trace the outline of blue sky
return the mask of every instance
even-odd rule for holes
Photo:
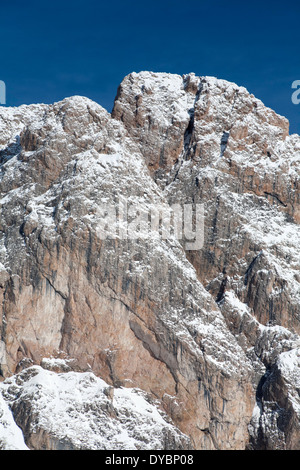
[[[8,106],[41,102],[51,103],[72,95],[84,95],[94,100],[110,111],[120,82],[129,72],[145,70],[182,74],[192,72],[199,76],[208,75],[229,80],[245,87],[268,106],[290,119],[290,131],[300,133],[300,106],[292,103],[292,82],[300,79],[300,1],[254,1],[249,2],[216,0],[202,1],[153,0],[146,2],[131,0],[76,0],[70,1],[0,0],[1,23],[0,28],[1,52],[0,77],[6,84]]]

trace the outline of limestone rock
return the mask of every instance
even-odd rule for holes
[[[139,145],[151,172],[170,204],[203,203],[205,208],[205,228],[203,249],[186,253],[188,258],[196,269],[200,280],[216,299],[221,300],[224,281],[228,290],[232,289],[240,300],[251,307],[254,315],[263,325],[272,322],[300,332],[299,236],[299,219],[300,197],[298,176],[300,171],[300,138],[296,135],[288,136],[288,121],[267,108],[244,88],[228,82],[210,77],[196,77],[192,74],[182,76],[143,72],[139,74],[130,74],[121,84],[112,115],[124,123],[130,135]],[[132,98],[139,92],[139,104],[133,104]],[[174,159],[170,144],[179,151]],[[151,84],[152,93],[148,93]]]
[[[89,99],[75,96],[51,105],[35,105],[1,109],[0,150],[1,175],[0,180],[0,283],[1,373],[4,383],[0,385],[30,448],[88,448],[94,444],[66,431],[63,437],[47,423],[34,432],[34,399],[18,400],[14,384],[7,396],[7,383],[22,382],[21,396],[34,375],[56,381],[58,393],[68,377],[105,381],[100,400],[110,405],[122,391],[138,389],[149,395],[172,422],[169,427],[162,423],[159,445],[165,448],[226,449],[271,448],[267,431],[261,439],[262,422],[267,422],[278,437],[278,447],[299,448],[296,407],[290,397],[298,388],[298,376],[287,378],[281,366],[283,354],[292,354],[299,345],[300,316],[299,187],[300,137],[288,135],[288,122],[237,85],[210,77],[182,76],[144,72],[126,76],[118,91],[112,115]],[[170,209],[203,206],[204,223],[200,249],[190,249],[188,233],[180,237],[149,223],[149,214],[171,215]],[[266,405],[271,400],[288,413],[283,432]],[[259,419],[254,418],[263,398],[261,383],[271,371],[275,380],[264,382],[265,401]],[[112,435],[111,440],[117,448],[122,445]],[[142,445],[139,437],[129,445]],[[136,416],[130,406],[125,414]],[[48,417],[40,414],[39,423]]]
[[[2,385],[2,392],[4,399],[10,406],[16,421],[22,429],[28,446],[32,450],[119,450],[186,449],[191,448],[190,440],[176,429],[156,406],[148,400],[146,394],[136,389],[116,389],[113,397],[108,397],[105,391],[109,388],[105,382],[91,373],[70,372],[56,373],[36,366],[28,368],[12,378],[6,380]]]

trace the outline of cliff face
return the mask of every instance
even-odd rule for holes
[[[50,358],[67,361],[67,369],[51,371],[59,389],[70,374],[90,374],[86,380],[100,380],[114,391],[110,408],[97,388],[95,399],[99,406],[89,416],[87,428],[97,419],[101,424],[108,418],[115,422],[110,435],[124,432],[116,397],[125,392],[132,401],[136,390],[141,390],[154,400],[152,405],[162,417],[154,424],[162,430],[154,448],[234,449],[299,449],[299,386],[300,274],[299,193],[300,137],[288,135],[288,121],[267,108],[244,89],[225,81],[208,77],[182,76],[144,72],[125,77],[119,88],[112,115],[87,98],[73,97],[51,105],[34,105],[0,110],[1,177],[0,268],[1,375],[5,380],[0,388],[30,448],[90,448],[84,437],[69,435],[66,427],[63,436],[37,412],[39,405],[27,391],[32,375],[46,394],[50,393],[41,378]],[[174,207],[186,223],[184,209],[191,208],[194,225],[180,237],[150,222],[152,214],[174,215]],[[151,443],[142,443],[138,431],[124,443],[112,436],[115,448],[151,448]],[[60,399],[66,422],[75,423],[81,411],[69,413],[67,404]],[[137,417],[133,408],[129,408],[138,429],[147,428],[145,417]],[[102,449],[108,445],[106,440],[96,440],[89,444]],[[190,231],[197,240],[193,245]],[[86,392],[78,385],[81,396]]]
[[[255,317],[264,324],[270,321],[299,332],[300,311],[299,304],[299,218],[300,214],[299,161],[299,136],[288,136],[288,121],[267,108],[244,89],[226,81],[207,77],[201,78],[190,75],[184,77],[144,73],[127,77],[121,85],[112,115],[123,121],[128,132],[138,143],[154,179],[162,189],[169,203],[203,203],[205,207],[205,232],[203,249],[187,253],[188,258],[194,266],[201,282],[217,299],[223,280],[228,290],[232,289],[240,299],[252,309]],[[133,102],[133,96],[139,97]]]

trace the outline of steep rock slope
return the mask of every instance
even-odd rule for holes
[[[265,324],[269,321],[290,328],[299,333],[300,312],[299,239],[300,190],[299,185],[300,161],[300,139],[298,135],[288,136],[288,121],[267,108],[245,89],[229,82],[208,77],[196,77],[192,74],[183,77],[145,72],[140,74],[132,74],[125,78],[120,87],[112,115],[124,123],[129,133],[139,145],[154,179],[158,182],[170,204],[191,202],[205,204],[205,232],[203,249],[186,254],[196,269],[200,280],[216,298],[221,298],[224,285],[235,292],[239,299],[248,304],[259,321]]]
[[[99,449],[110,450],[118,449],[123,450],[129,449],[138,450],[165,449],[189,449],[191,445],[189,439],[177,430],[173,426],[145,393],[138,389],[120,388],[114,389],[90,372],[81,373],[66,370],[62,373],[53,372],[49,370],[55,366],[68,368],[68,363],[62,360],[52,360],[43,361],[44,368],[37,366],[30,367],[9,379],[4,383],[2,392],[6,401],[11,407],[15,420],[23,428],[27,443],[30,449],[39,450],[95,450]],[[15,443],[16,449],[22,449],[22,445]]]
[[[117,390],[121,387],[138,388],[154,396],[157,407],[164,410],[177,428],[191,439],[191,445],[198,449],[299,448],[298,374],[285,374],[283,354],[293,354],[293,370],[297,371],[297,347],[299,343],[299,193],[298,181],[300,138],[288,135],[288,123],[241,88],[221,80],[143,72],[127,76],[120,86],[112,115],[87,98],[73,97],[51,105],[35,105],[1,110],[1,220],[0,225],[1,375],[6,378],[1,388],[26,436],[26,443],[33,448],[62,445],[56,430],[39,427],[37,442],[28,430],[13,396],[5,394],[12,375],[29,366],[43,364],[44,357],[68,357],[76,374],[92,372]],[[168,215],[171,205],[204,204],[203,248],[195,250],[172,234],[166,236],[148,224],[148,214],[159,210]],[[135,213],[147,215],[138,222]],[[65,420],[73,420],[69,412]]]

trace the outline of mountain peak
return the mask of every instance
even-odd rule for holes
[[[16,423],[25,435],[23,444],[17,435],[15,442],[33,449],[50,448],[106,447],[105,441],[87,441],[99,413],[111,421],[112,441],[117,448],[143,447],[138,430],[147,434],[150,412],[154,431],[161,425],[159,446],[175,449],[300,449],[298,377],[300,318],[300,238],[299,233],[300,211],[300,136],[289,136],[288,120],[266,107],[243,87],[218,78],[141,71],[127,75],[119,86],[112,113],[85,97],[73,96],[56,103],[0,109],[0,320],[1,403],[10,430],[16,429],[5,407],[9,406]],[[43,416],[41,404],[57,392],[65,437]],[[79,392],[90,413],[83,436],[75,431],[82,410],[72,409],[59,393],[63,390],[76,404]],[[129,403],[138,389],[153,404],[142,415]],[[91,389],[102,381],[104,392],[83,396],[87,373]],[[114,434],[120,431],[134,434],[122,446]],[[43,391],[38,398],[27,394],[29,385]],[[0,433],[0,445],[8,447],[7,438]],[[51,389],[53,379],[57,385],[56,392]],[[31,410],[24,418],[24,407]],[[41,419],[36,424],[36,409]]]

